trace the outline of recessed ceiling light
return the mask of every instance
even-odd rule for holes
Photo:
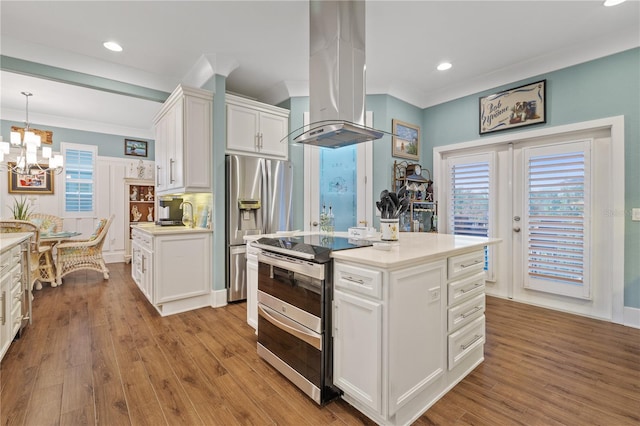
[[[614,6],[618,5],[622,3],[627,0],[605,0],[603,4],[603,5],[607,7]]]
[[[437,67],[437,70],[442,71],[448,70],[448,69],[452,68],[452,64],[448,62],[442,62],[444,63],[440,63]]]
[[[104,47],[112,51],[116,52],[120,52],[124,49],[117,43],[112,41],[108,41],[103,43]]]

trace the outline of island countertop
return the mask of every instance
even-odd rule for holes
[[[390,270],[420,264],[445,258],[454,255],[466,253],[476,250],[488,245],[500,243],[501,239],[434,233],[400,232],[398,241],[379,243],[389,249],[385,251],[375,247],[366,247],[349,250],[336,251],[332,253],[332,257],[337,260],[351,262]]]
[[[380,244],[389,250],[383,250],[373,247],[365,247],[346,250],[333,251],[330,256],[337,260],[346,261],[391,270],[419,264],[473,251],[488,245],[500,243],[501,239],[437,233],[411,232],[400,232],[398,241],[387,242],[373,239],[376,244]],[[318,232],[296,232],[292,235],[279,233],[271,234],[245,236],[245,241],[249,242],[262,237],[279,237],[313,235]],[[348,232],[336,232],[334,236],[348,238]]]
[[[0,233],[0,253],[13,247],[27,239],[31,237],[31,233],[28,232],[24,233]]]
[[[209,233],[214,232],[210,229],[206,228],[192,228],[184,226],[161,226],[150,223],[146,224],[131,225],[131,228],[153,235],[163,235],[193,233]]]

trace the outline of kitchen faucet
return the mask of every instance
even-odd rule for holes
[[[188,201],[184,201],[180,204],[180,208],[183,209],[183,218],[182,220],[186,227],[190,223],[190,228],[195,228],[194,209],[192,203]],[[188,205],[190,208],[190,215],[188,215],[184,208],[185,205]]]

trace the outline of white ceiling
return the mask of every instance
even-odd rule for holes
[[[309,17],[307,1],[41,1],[5,1],[0,4],[1,51],[3,55],[103,77],[169,92],[179,83],[197,83],[212,73],[227,75],[227,90],[270,103],[278,103],[290,96],[308,96],[308,65]],[[640,0],[630,0],[620,6],[604,8],[601,0],[577,1],[369,1],[367,5],[366,32],[367,93],[391,95],[422,108],[582,62],[640,46]],[[2,119],[24,121],[24,90],[34,94],[30,101],[30,122],[48,125],[152,138],[151,119],[161,106],[154,102],[2,71],[0,75]],[[107,40],[117,40],[125,49],[120,53],[108,52],[101,44]],[[436,64],[444,60],[452,62],[454,67],[446,72],[435,71]]]

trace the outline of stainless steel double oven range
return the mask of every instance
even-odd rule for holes
[[[331,322],[331,310],[333,290],[332,279],[333,270],[330,256],[331,250],[340,250],[371,245],[369,241],[357,241],[326,235],[314,235],[305,237],[277,238],[261,238],[251,243],[262,250],[258,257],[258,354],[309,396],[318,404],[323,404],[338,396],[340,392],[332,383],[333,376]]]

